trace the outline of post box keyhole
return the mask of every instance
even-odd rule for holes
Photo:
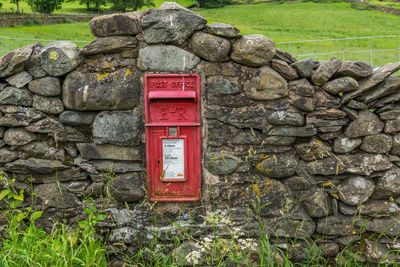
[[[160,164],[160,160],[158,158],[157,160],[157,164],[159,165]]]
[[[169,136],[177,136],[178,135],[177,128],[178,127],[169,127]]]

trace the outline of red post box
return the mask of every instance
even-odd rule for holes
[[[196,74],[146,74],[145,79],[145,100],[147,179],[148,194],[150,201],[195,201],[200,199],[201,193],[201,169],[200,116],[200,77]]]

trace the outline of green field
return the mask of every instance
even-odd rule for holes
[[[54,11],[55,14],[86,14],[88,13],[85,6],[79,4],[79,0],[74,2],[64,2],[62,5],[62,9]],[[16,4],[12,4],[7,0],[1,0],[2,6],[0,9],[0,13],[9,12],[15,12],[16,8]],[[19,4],[21,13],[32,13],[31,9],[27,3],[21,1]],[[191,5],[195,2],[191,0],[176,0],[179,4],[186,7]],[[165,0],[154,0],[155,7],[160,6]],[[103,8],[106,13],[111,6],[109,5]],[[141,9],[144,10],[148,9],[148,6]]]
[[[245,5],[234,5],[211,9],[194,9],[194,11],[204,15],[210,23],[215,22],[224,22],[232,24],[241,30],[242,34],[260,33],[269,37],[277,43],[292,41],[352,37],[394,35],[400,35],[400,17],[373,10],[364,11],[351,8],[350,4],[344,3],[284,2],[286,3],[268,3]],[[339,53],[314,57],[318,59],[324,59],[334,56],[341,59],[354,60],[364,60],[371,61],[375,65],[380,65],[389,62],[400,61],[399,52],[400,37],[396,38],[382,38],[358,40],[344,40],[325,42],[316,42],[293,44],[276,44],[281,49],[290,52],[294,55],[299,55],[338,51]],[[59,40],[57,39],[72,40],[90,40],[94,39],[89,30],[87,23],[73,23],[69,24],[33,26],[19,26],[11,28],[1,28],[1,36]],[[5,50],[12,50],[26,43],[2,40]],[[368,50],[371,48],[375,50],[384,49],[394,49],[394,51],[353,53],[348,52]]]

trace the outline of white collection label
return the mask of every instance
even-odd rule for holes
[[[163,153],[162,151],[163,161],[163,179],[184,179],[185,168],[184,165],[184,139],[162,139]]]

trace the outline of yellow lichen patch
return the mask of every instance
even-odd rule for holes
[[[110,73],[106,73],[102,74],[97,74],[97,78],[99,82],[100,81],[110,75],[108,74]]]
[[[330,194],[334,197],[334,198],[339,199],[339,196],[335,193]]]
[[[132,71],[129,69],[127,69],[124,76],[125,77],[132,74]]]
[[[105,65],[106,68],[112,68],[113,66],[114,65],[110,62],[107,62]]]
[[[49,58],[55,60],[55,62],[58,58],[58,54],[57,51],[53,51],[49,53]]]
[[[257,170],[262,171],[264,170],[263,167],[262,161],[260,164],[259,162],[256,166]]]
[[[324,187],[327,187],[332,185],[332,184],[331,180],[329,180],[321,185]]]
[[[253,184],[251,185],[253,192],[255,192],[259,197],[261,194],[261,192],[259,186],[257,184]]]

